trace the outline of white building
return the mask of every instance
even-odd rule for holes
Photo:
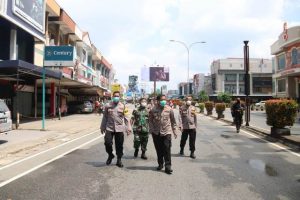
[[[245,96],[245,81],[244,77],[245,73],[244,64],[244,58],[228,58],[226,59],[221,59],[213,61],[211,65],[211,76],[213,95],[210,96],[217,96],[219,93],[224,92],[232,94],[232,96]],[[272,97],[272,64],[271,60],[267,59],[255,58],[249,58],[250,90],[250,95],[254,101],[265,99]]]

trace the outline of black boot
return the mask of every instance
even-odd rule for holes
[[[123,168],[123,164],[120,157],[119,159],[118,157],[116,165],[121,168]]]
[[[180,154],[179,152],[180,155],[184,155],[184,149],[182,147],[180,150]]]
[[[139,149],[135,149],[134,156],[135,157],[139,156],[138,155]]]
[[[172,174],[173,170],[172,171],[171,166],[167,166],[169,167],[165,167],[165,173],[170,174]]]
[[[159,166],[157,168],[158,171],[163,169],[163,164],[159,164]]]
[[[195,156],[193,150],[190,155],[191,158],[194,159],[197,157]]]
[[[110,165],[112,161],[113,158],[115,157],[114,154],[110,154],[108,157],[108,158],[106,162],[107,165]]]
[[[142,153],[141,158],[145,160],[147,160],[147,156],[145,155],[145,151],[142,151]]]

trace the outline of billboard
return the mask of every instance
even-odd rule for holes
[[[129,76],[128,91],[133,92],[138,92],[138,76],[134,75],[130,75],[132,76]]]
[[[33,26],[37,29],[42,32],[44,32],[45,14],[45,8],[46,0],[13,0],[13,3],[12,10],[14,14],[21,18],[25,21]]]
[[[150,81],[169,81],[169,68],[167,67],[150,67]]]

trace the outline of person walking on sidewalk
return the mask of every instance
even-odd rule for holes
[[[196,158],[195,153],[194,155],[195,149],[196,132],[197,124],[197,118],[196,109],[192,104],[192,98],[193,97],[189,96],[186,99],[186,103],[179,108],[179,128],[182,132],[180,144],[180,155],[184,155],[184,149],[188,136],[189,138],[189,145],[191,153],[190,152],[190,157],[194,159]]]
[[[150,110],[149,117],[149,128],[152,135],[155,148],[156,149],[158,165],[157,170],[161,170],[163,167],[164,162],[165,164],[165,172],[170,175],[173,171],[171,168],[171,146],[172,132],[176,140],[177,136],[176,131],[176,122],[173,111],[170,106],[166,105],[166,95],[161,95],[157,97],[158,104]]]
[[[239,133],[242,122],[243,117],[243,113],[244,107],[241,105],[240,98],[237,98],[235,103],[231,106],[233,107],[231,108],[234,119],[234,122],[236,126],[236,130],[238,134]]]
[[[131,132],[131,126],[128,117],[128,110],[125,105],[120,102],[120,92],[117,91],[113,93],[112,101],[105,106],[102,120],[100,129],[102,134],[106,133],[104,138],[106,151],[108,154],[108,158],[106,162],[107,166],[111,164],[113,158],[115,157],[113,153],[113,139],[115,136],[115,145],[117,157],[117,161],[116,165],[119,167],[123,167],[121,159],[123,155],[124,134],[126,131],[128,136]]]
[[[134,147],[135,151],[134,153],[134,157],[137,157],[138,155],[139,150],[140,146],[142,151],[141,158],[146,160],[147,158],[146,154],[148,140],[149,134],[149,111],[147,107],[147,101],[145,98],[141,98],[139,103],[141,103],[139,107],[133,111],[132,115],[131,122],[133,128],[134,138]]]

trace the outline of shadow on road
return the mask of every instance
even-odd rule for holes
[[[189,155],[181,155],[177,153],[178,154],[171,154],[172,157],[189,157]]]
[[[7,140],[0,140],[0,145],[8,142]]]
[[[153,171],[157,171],[155,166],[128,166],[130,167],[126,167],[126,169],[131,170],[138,170],[147,171],[148,170]]]
[[[107,166],[105,162],[87,162],[85,163],[94,167],[103,167]]]

